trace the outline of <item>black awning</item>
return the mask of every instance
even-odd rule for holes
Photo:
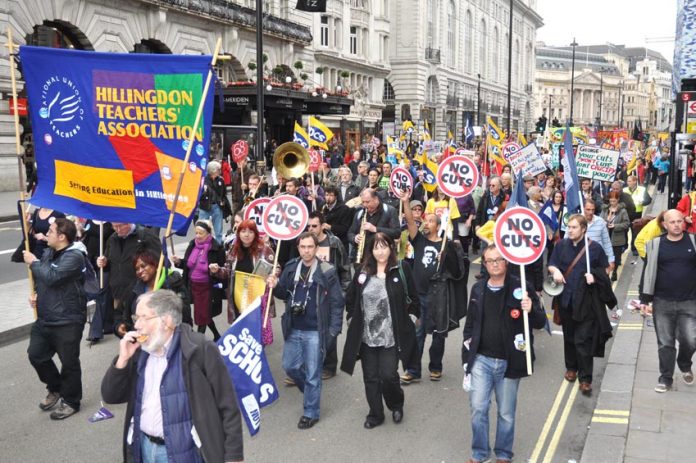
[[[314,97],[309,92],[280,87],[273,87],[271,91],[264,91],[264,108],[284,109],[301,112],[305,114],[318,115],[345,115],[349,113],[354,100],[340,96],[329,95],[325,98],[320,96]],[[222,90],[225,109],[235,110],[252,111],[256,109],[256,85],[251,85],[226,87]]]

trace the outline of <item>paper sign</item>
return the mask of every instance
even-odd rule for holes
[[[619,155],[619,151],[608,150],[592,145],[580,145],[577,150],[576,157],[577,175],[580,177],[590,178],[594,180],[607,181],[613,181],[615,177],[616,173]]]
[[[530,144],[523,148],[514,152],[510,152],[506,158],[510,164],[515,174],[522,170],[523,176],[530,175],[535,176],[546,171],[546,166],[535,144]]]

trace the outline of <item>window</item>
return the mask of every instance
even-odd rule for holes
[[[438,96],[438,87],[437,80],[434,76],[430,76],[427,81],[426,94],[426,104],[433,105],[437,104]]]
[[[384,80],[383,94],[383,98],[382,98],[384,102],[391,102],[395,99],[395,95],[393,87],[388,80]]]
[[[455,8],[454,1],[450,0],[448,6],[448,62],[451,67],[454,67],[456,63],[456,47],[457,43],[456,36],[456,25]]]
[[[353,54],[357,54],[357,48],[358,50],[357,41],[358,41],[357,34],[357,27],[355,26],[351,26],[350,29],[350,53]]]
[[[473,25],[472,18],[472,14],[470,10],[466,10],[464,30],[465,34],[465,55],[464,59],[465,63],[465,71],[470,73],[473,72],[473,67],[472,63],[473,57],[473,46],[472,29]]]
[[[435,29],[434,20],[434,0],[427,0],[426,5],[426,20],[427,24],[426,37],[426,48],[434,48],[434,27]]]
[[[494,28],[493,39],[492,56],[490,62],[490,69],[488,75],[495,81],[499,81],[500,77],[498,72],[499,68],[498,64],[500,59],[499,57],[500,49],[500,34],[496,25]]]
[[[479,72],[484,78],[486,77],[487,63],[487,48],[486,25],[485,20],[482,20],[480,28],[479,47]]]
[[[320,25],[320,45],[325,47],[329,47],[329,20],[328,16],[321,16]]]

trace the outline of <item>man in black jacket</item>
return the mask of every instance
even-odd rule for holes
[[[517,393],[520,378],[527,376],[526,349],[532,349],[531,353],[534,360],[533,337],[530,330],[530,339],[525,339],[523,311],[528,313],[530,328],[542,329],[546,321],[546,315],[534,290],[523,294],[519,278],[507,273],[507,262],[492,244],[483,251],[482,259],[489,277],[476,282],[472,288],[467,316],[463,334],[462,359],[465,375],[463,386],[469,392],[472,426],[472,457],[468,463],[487,462],[491,455],[489,439],[488,415],[492,395],[495,391],[498,414],[494,449],[499,462],[512,461]]]
[[[240,416],[235,391],[217,346],[181,323],[182,301],[173,291],[159,290],[142,295],[139,299],[134,317],[136,331],[127,332],[119,344],[119,354],[107,371],[102,381],[101,390],[104,403],[128,403],[124,423],[124,461],[129,461],[127,453],[136,462],[143,461],[142,454],[146,452],[156,457],[148,461],[225,462],[241,462],[243,458],[243,439]]]
[[[360,193],[363,207],[355,216],[352,225],[348,234],[348,239],[354,248],[351,253],[352,261],[356,263],[357,253],[363,230],[366,240],[364,248],[369,249],[375,233],[380,232],[384,233],[396,241],[399,237],[401,232],[399,224],[398,213],[393,207],[383,203],[375,190],[368,187]],[[364,225],[362,222],[363,216],[366,212],[366,219]]]
[[[338,189],[332,185],[325,188],[325,203],[322,209],[325,221],[323,225],[323,229],[332,233],[341,240],[346,250],[348,249],[348,239],[347,235],[353,219],[354,211],[343,203],[338,200]]]
[[[82,395],[81,368],[79,356],[81,339],[86,319],[86,298],[82,288],[83,274],[86,264],[87,257],[83,246],[74,245],[77,232],[75,224],[67,219],[60,218],[51,224],[46,236],[48,248],[40,260],[29,251],[24,251],[23,255],[25,263],[29,264],[36,286],[36,292],[30,300],[32,306],[36,308],[37,318],[31,329],[28,356],[41,381],[47,385],[48,395],[38,406],[45,411],[52,409],[62,399],[58,409],[50,414],[51,420],[63,420],[79,411]],[[52,358],[57,353],[61,362],[61,371],[59,372]]]

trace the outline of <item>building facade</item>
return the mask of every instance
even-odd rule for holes
[[[294,123],[312,114],[321,118],[342,137],[347,133],[358,141],[367,130],[378,132],[383,109],[382,94],[384,79],[389,73],[387,50],[390,28],[388,0],[331,0],[326,16],[296,10],[296,0],[263,0],[264,32],[263,63],[256,63],[256,0],[123,0],[115,3],[98,0],[7,0],[0,5],[0,20],[5,26],[0,37],[0,45],[7,44],[7,27],[12,27],[14,43],[105,52],[133,53],[212,54],[218,37],[222,40],[221,52],[225,59],[216,66],[226,107],[221,112],[216,100],[214,125],[247,127],[232,133],[233,137],[247,137],[253,146],[256,120],[256,68],[262,65],[264,72],[266,140],[275,140],[278,144],[291,140]],[[9,114],[10,76],[8,49],[2,46],[0,55],[0,191],[18,188],[17,158],[14,140],[13,117]],[[214,139],[223,142],[220,149],[226,154],[232,141],[229,130],[225,129]],[[23,143],[29,148],[30,130],[28,118],[22,117]],[[20,97],[23,89],[21,75],[17,74]],[[328,30],[329,23],[338,26]]]
[[[606,128],[624,127],[632,130],[637,124],[644,130],[667,132],[673,124],[674,105],[671,95],[671,64],[656,51],[640,47],[627,47],[623,45],[607,44],[603,45],[575,46],[573,121],[576,125],[600,125]],[[551,120],[555,117],[563,124],[570,115],[570,87],[573,51],[571,47],[548,47],[539,42],[536,48],[537,55],[535,85],[536,104],[535,117],[549,114],[549,101]],[[600,114],[600,99],[602,109]]]
[[[487,116],[491,116],[505,129],[507,110],[509,19],[509,2],[501,0],[390,0],[391,37],[388,41],[391,71],[384,86],[385,125],[392,115],[397,128],[403,120],[409,119],[422,128],[427,120],[433,139],[445,140],[448,130],[461,140],[467,118],[474,125],[483,125]],[[534,71],[534,47],[536,31],[542,24],[542,19],[536,12],[536,0],[515,0],[513,5],[512,56],[512,108],[511,129],[528,131],[533,127],[532,110],[534,105],[532,91]]]

